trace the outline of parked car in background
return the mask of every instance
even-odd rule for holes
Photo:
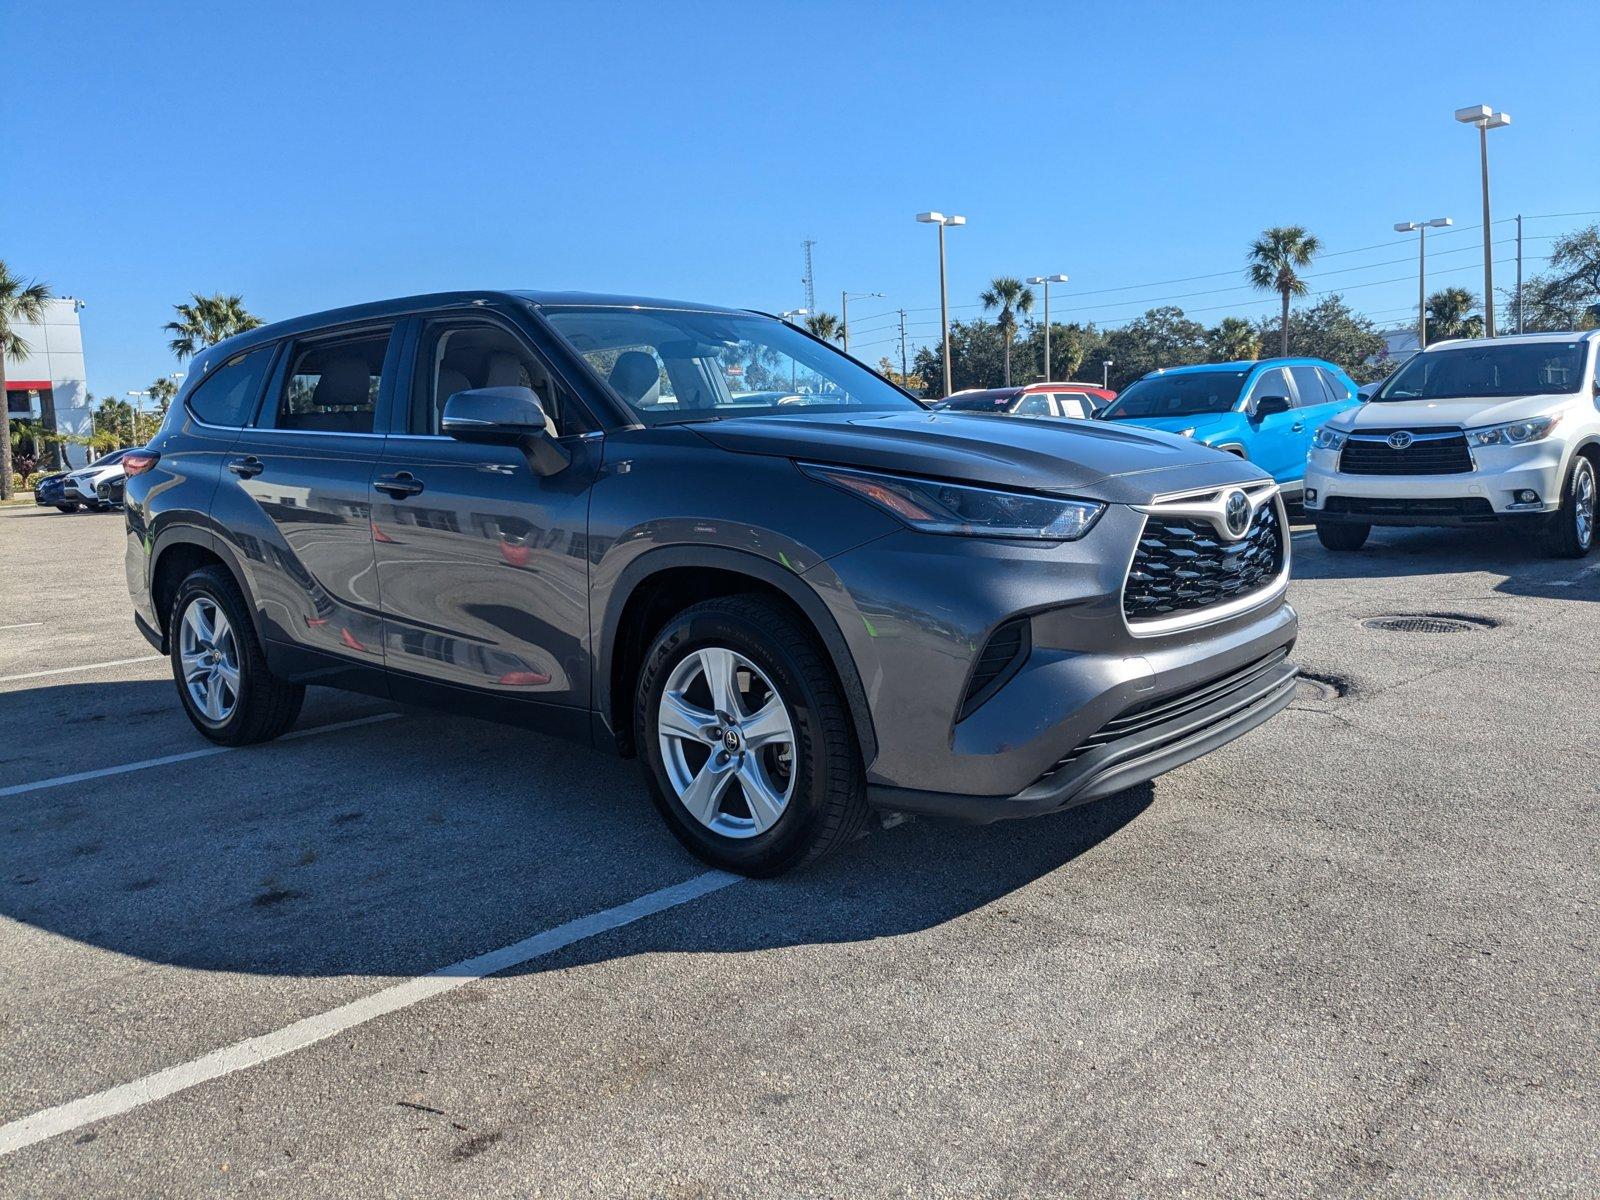
[[[1516,335],[1439,343],[1420,352],[1386,381],[1369,404],[1324,426],[1318,434],[1307,468],[1305,506],[1323,544],[1333,550],[1359,550],[1374,525],[1448,525],[1520,523],[1543,536],[1551,553],[1569,557],[1588,555],[1595,541],[1597,478],[1600,474],[1600,331]]]
[[[121,485],[125,475],[122,460],[129,450],[118,450],[104,456],[84,468],[45,477],[35,486],[35,503],[41,506],[58,508],[61,512],[76,512],[81,506],[101,511],[121,502]],[[101,486],[108,487],[103,496]]]
[[[569,293],[471,292],[397,299],[263,326],[198,354],[155,440],[128,456],[126,568],[138,628],[171,659],[179,700],[202,735],[229,746],[277,738],[295,722],[307,684],[327,684],[566,734],[641,759],[654,800],[673,833],[706,861],[749,874],[775,874],[849,842],[872,806],[989,821],[1058,811],[1129,788],[1235,739],[1286,706],[1295,691],[1289,536],[1277,486],[1253,465],[1145,431],[1076,421],[1012,421],[929,410],[837,349],[776,318],[697,304]]]
[[[1125,389],[1113,403],[1097,414],[1097,419],[1135,424],[1188,437],[1201,444],[1238,455],[1263,469],[1279,484],[1287,500],[1300,498],[1307,457],[1317,429],[1339,414],[1359,406],[1356,384],[1339,366],[1311,357],[1189,366],[1153,371]]]
[[[1093,385],[1074,383],[1035,383],[1016,387],[988,389],[972,389],[955,393],[933,406],[935,410],[1026,417],[1057,417],[1090,418],[1116,398],[1116,392]]]

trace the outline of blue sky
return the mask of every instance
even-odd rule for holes
[[[154,5],[80,1],[14,6],[6,17],[7,83],[0,98],[6,172],[0,260],[89,302],[83,317],[91,390],[119,394],[175,369],[159,328],[190,291],[232,291],[268,319],[389,295],[472,286],[566,287],[684,297],[776,310],[801,304],[801,239],[814,237],[819,306],[837,312],[840,288],[887,295],[851,305],[862,357],[894,351],[890,310],[906,306],[917,341],[937,336],[935,233],[912,218],[929,207],[969,216],[950,236],[952,305],[969,305],[992,275],[1068,272],[1051,297],[1053,317],[1117,323],[1158,302],[1176,302],[1205,322],[1273,307],[1237,286],[1246,243],[1269,224],[1306,224],[1331,252],[1317,281],[1388,323],[1414,303],[1413,245],[1391,231],[1394,221],[1448,215],[1463,227],[1479,222],[1476,133],[1452,121],[1454,108],[1483,101],[1513,114],[1513,126],[1490,134],[1496,216],[1600,211],[1600,5],[1590,0],[1524,4],[961,4],[569,3]],[[1431,237],[1434,280],[1482,288],[1476,231]],[[1528,255],[1547,253],[1548,236],[1597,217],[1528,221]]]

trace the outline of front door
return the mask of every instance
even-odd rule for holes
[[[442,318],[418,323],[410,364],[407,413],[390,439],[374,483],[373,533],[383,604],[386,656],[391,673],[561,707],[586,708],[589,702],[588,543],[589,492],[601,462],[602,440],[576,398],[515,329],[488,318]],[[537,393],[572,462],[556,476],[537,476],[519,448],[462,443],[438,433],[444,404],[457,390],[498,386],[528,386]]]
[[[236,546],[258,605],[261,629],[266,640],[382,668],[382,647],[377,578],[372,547],[371,480],[386,440],[377,416],[392,373],[391,326],[367,327],[295,340],[282,350],[256,422],[242,430],[226,457],[212,515]]]
[[[1246,448],[1249,459],[1280,483],[1303,479],[1306,449],[1302,439],[1303,415],[1294,406],[1296,399],[1284,368],[1274,367],[1262,372],[1251,387],[1248,406],[1252,434]],[[1259,416],[1255,415],[1256,403],[1265,396],[1283,396],[1290,405],[1288,411]]]

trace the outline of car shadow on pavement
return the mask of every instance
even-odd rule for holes
[[[1600,570],[1600,552],[1585,559],[1560,559],[1546,553],[1539,538],[1525,530],[1499,526],[1459,528],[1377,529],[1360,552],[1330,552],[1309,538],[1296,543],[1293,571],[1297,579],[1396,579],[1431,575],[1488,574],[1502,577],[1493,590],[1504,594],[1566,600],[1600,601]],[[1451,606],[1448,592],[1439,595],[1439,608]]]
[[[691,877],[705,869],[672,839],[651,803],[637,765],[603,753],[486,722],[407,710],[398,718],[0,799],[0,914],[64,938],[159,965],[282,976],[419,975]],[[1067,814],[982,827],[915,821],[873,831],[821,865],[759,884],[761,919],[712,923],[654,918],[645,937],[651,951],[741,951],[791,944],[864,940],[924,930],[993,902],[1076,859],[1126,826],[1151,803],[1154,789],[1148,784]],[[180,715],[169,680],[57,686],[0,694],[0,727],[19,729],[35,711],[144,714],[136,739],[124,735],[111,762],[80,763],[85,728],[36,728],[51,769],[32,771],[27,780],[209,747]],[[372,701],[314,690],[300,729],[371,713]],[[607,935],[525,971],[622,953],[638,936]]]

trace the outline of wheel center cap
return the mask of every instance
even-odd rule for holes
[[[737,753],[742,747],[742,738],[738,730],[730,727],[724,730],[722,739],[725,749],[730,753]]]

